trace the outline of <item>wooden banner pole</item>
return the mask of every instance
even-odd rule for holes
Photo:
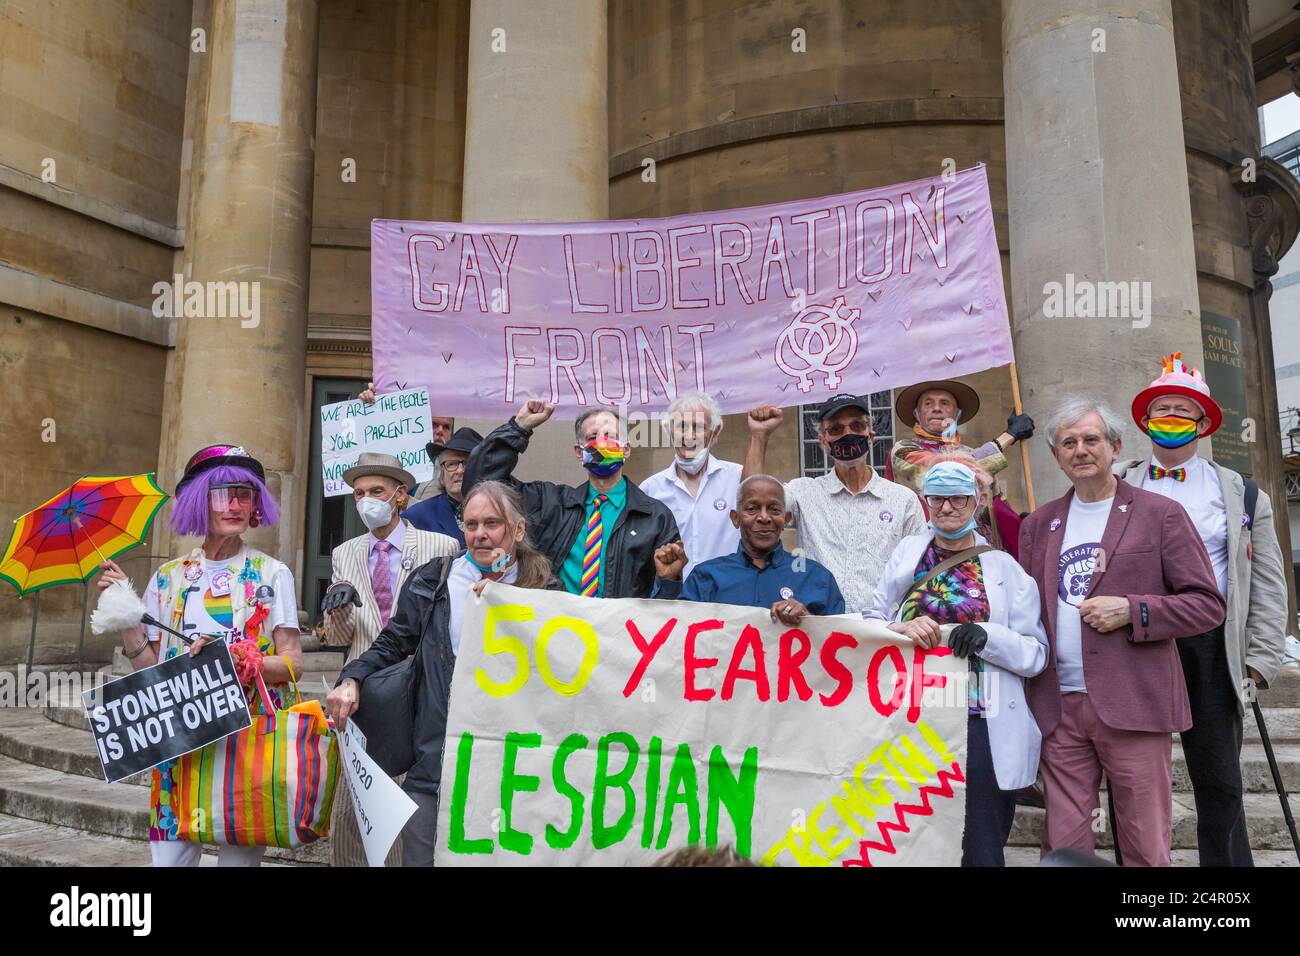
[[[1030,463],[1026,441],[1019,441],[1021,452],[1027,492],[1028,510],[1032,513],[1036,508],[1036,504]],[[1017,415],[1023,414],[1021,395],[1016,363],[1012,362],[1009,366],[1014,408]]]

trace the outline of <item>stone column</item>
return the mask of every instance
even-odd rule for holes
[[[219,283],[236,283],[251,316],[222,317],[205,303],[204,315],[178,317],[171,405],[175,419],[162,450],[161,478],[170,492],[190,455],[200,447],[217,442],[239,443],[266,466],[268,484],[280,503],[282,516],[278,527],[253,532],[248,540],[297,569],[300,558],[307,472],[305,364],[314,159],[318,11],[316,0],[213,0],[207,51],[207,95],[198,118],[184,277],[217,292]]]
[[[1181,108],[1170,0],[1003,0],[1004,81],[1013,332],[1025,409],[1041,423],[1063,396],[1078,391],[1104,399],[1124,417],[1126,451],[1141,455],[1149,445],[1127,413],[1133,395],[1156,377],[1158,356],[1180,349],[1189,365],[1202,365],[1200,314]],[[1150,307],[1150,321],[1112,307],[1097,317],[1049,317],[1049,283],[1060,283],[1062,297],[1093,294],[1094,301],[1123,303],[1118,289],[1100,283],[1123,283]],[[1029,445],[1038,503],[1058,497],[1068,486],[1041,434]]]
[[[462,221],[585,220],[606,218],[608,210],[607,26],[605,0],[551,0],[537,5],[510,0],[474,0],[471,6]]]
[[[551,0],[537,5],[510,0],[473,0],[471,8],[462,211],[464,222],[600,220],[608,216],[607,11],[606,0]],[[573,460],[572,424],[556,421],[540,428],[517,472],[520,477],[577,482],[582,477]],[[501,421],[457,420],[485,433]]]

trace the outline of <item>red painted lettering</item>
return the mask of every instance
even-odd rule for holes
[[[947,683],[947,675],[931,675],[925,673],[924,666],[925,659],[929,656],[941,657],[952,653],[948,647],[938,647],[926,649],[917,646],[914,651],[911,697],[906,719],[911,723],[916,723],[920,716],[923,691],[925,687],[944,687]]]
[[[886,646],[877,651],[868,665],[867,680],[869,697],[873,707],[879,714],[886,717],[891,716],[902,704],[906,698],[906,663],[902,652],[897,646]],[[893,684],[894,688],[891,699],[886,703],[880,694],[880,669],[885,660],[889,661],[894,670]]]
[[[723,700],[729,700],[733,697],[735,681],[744,678],[754,681],[757,696],[760,701],[770,700],[770,687],[766,672],[763,647],[759,631],[754,626],[745,626],[734,650],[724,681],[721,696]],[[741,669],[740,664],[747,650],[752,654],[754,665],[752,669]]]
[[[847,698],[852,689],[853,677],[852,672],[836,658],[836,654],[841,647],[855,648],[858,644],[857,640],[850,635],[840,632],[832,632],[823,644],[820,656],[821,663],[827,674],[838,681],[838,686],[832,695],[819,694],[822,704],[829,707],[836,706]]]
[[[708,701],[717,693],[712,689],[697,689],[694,683],[696,670],[711,668],[719,662],[717,658],[696,658],[695,653],[695,643],[697,635],[701,632],[711,630],[720,629],[725,626],[721,620],[711,619],[690,624],[686,633],[684,653],[684,698],[689,701]]]
[[[646,670],[658,651],[667,640],[678,620],[673,618],[666,622],[649,642],[644,639],[634,623],[630,619],[624,623],[634,644],[640,652],[642,656],[624,688],[623,693],[625,698],[630,696],[638,686]]]
[[[791,629],[782,634],[779,647],[778,666],[778,685],[777,698],[780,703],[789,699],[790,689],[794,684],[799,699],[805,701],[811,697],[812,691],[800,669],[811,653],[811,642],[806,633],[798,629]],[[796,639],[800,645],[798,651],[793,650]]]

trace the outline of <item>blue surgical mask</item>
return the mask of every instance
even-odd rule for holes
[[[941,529],[934,524],[933,519],[929,524],[929,526],[936,536],[946,540],[958,540],[964,537],[976,528],[976,520],[973,514],[969,520],[958,530],[950,532]]]

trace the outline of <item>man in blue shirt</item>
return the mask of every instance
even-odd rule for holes
[[[773,620],[794,627],[807,615],[835,615],[845,613],[845,601],[831,572],[821,564],[803,556],[793,557],[782,546],[780,536],[791,516],[785,506],[784,485],[770,475],[756,474],[741,482],[735,509],[730,512],[731,521],[740,531],[740,546],[734,553],[698,563],[683,583],[679,579],[688,558],[680,541],[659,547],[654,556],[658,578],[654,597],[769,608]]]

